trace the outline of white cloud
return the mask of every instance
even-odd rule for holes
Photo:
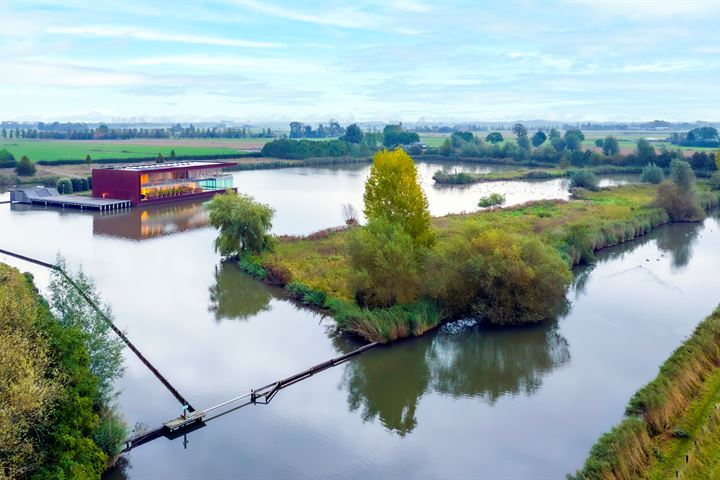
[[[96,25],[84,27],[52,27],[47,30],[48,34],[93,37],[112,37],[129,38],[147,41],[155,41],[210,45],[249,48],[279,48],[285,45],[281,43],[271,42],[255,41],[231,38],[189,34],[181,34],[143,29],[136,27],[105,25]]]

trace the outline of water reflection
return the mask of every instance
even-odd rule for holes
[[[543,377],[570,360],[569,342],[559,333],[557,323],[514,329],[496,329],[482,328],[472,322],[460,321],[442,327],[436,334],[409,340],[373,351],[358,358],[346,366],[342,383],[347,392],[348,407],[352,411],[359,411],[364,421],[379,419],[384,427],[403,436],[413,431],[417,424],[416,412],[419,401],[426,393],[435,392],[457,398],[465,397],[479,399],[491,406],[505,395],[531,396],[541,387]],[[350,348],[336,342],[342,352]]]
[[[460,334],[445,334],[441,331],[433,340],[427,353],[426,360],[430,366],[432,386],[436,391],[456,397],[470,397],[482,399],[491,405],[504,395],[520,395],[529,396],[535,393],[542,384],[542,377],[571,360],[568,343],[558,332],[557,325],[539,325],[531,327],[512,329],[484,329],[478,328],[466,329]]]
[[[202,201],[192,201],[154,206],[142,206],[136,207],[126,212],[107,215],[95,214],[93,218],[93,233],[96,235],[117,237],[135,240],[141,240],[175,234],[181,232],[202,228],[208,225],[208,213]]]
[[[213,313],[217,322],[224,320],[246,320],[260,313],[270,311],[270,301],[272,296],[267,286],[241,271],[236,262],[222,262],[219,267],[215,267],[213,284],[210,288],[210,303],[209,311]]]
[[[657,246],[663,252],[669,252],[671,259],[671,264],[674,270],[680,270],[687,266],[692,257],[694,246],[698,238],[702,225],[701,223],[682,223],[674,225],[674,228],[663,228],[659,233],[657,237]]]

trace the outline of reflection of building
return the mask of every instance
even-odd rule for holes
[[[112,215],[94,215],[93,220],[93,234],[126,238],[139,240],[163,236],[204,227],[208,224],[208,213],[201,201],[193,201],[189,202],[181,202],[171,205],[142,205],[138,208],[132,209],[124,213]]]
[[[176,162],[168,163],[138,165],[113,168],[92,169],[92,195],[96,198],[106,198],[130,200],[134,206],[149,203],[164,202],[190,198],[207,198],[233,187],[233,180],[231,175],[224,174],[222,169],[235,164],[218,162]]]

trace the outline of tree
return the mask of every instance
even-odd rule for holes
[[[670,219],[674,221],[694,221],[703,219],[705,214],[698,201],[694,190],[695,176],[689,163],[682,160],[674,159],[670,165],[670,180],[662,183],[659,188],[654,204],[657,207],[663,208],[667,213]]]
[[[49,301],[52,311],[60,324],[67,328],[76,328],[84,333],[85,345],[90,357],[90,371],[98,380],[98,390],[101,405],[109,406],[117,395],[113,382],[123,376],[123,354],[124,342],[115,334],[110,325],[113,316],[110,306],[103,302],[93,279],[87,275],[80,269],[76,273],[68,272],[70,277],[79,291],[57,270],[53,270],[50,276],[49,291]],[[67,273],[66,262],[59,255],[56,264]],[[102,315],[97,312],[86,300],[80,292],[90,299],[100,308]]]
[[[290,125],[290,133],[289,137],[292,138],[301,138],[303,135],[303,124],[300,122],[291,122]]]
[[[486,136],[486,141],[490,143],[495,144],[502,142],[504,141],[502,134],[499,132],[492,132]]]
[[[518,137],[517,138],[517,143],[520,148],[525,150],[529,150],[531,144],[529,139],[527,135],[522,135]]]
[[[654,148],[646,139],[642,138],[637,141],[636,148],[636,154],[638,158],[638,163],[643,164],[654,163],[656,159],[656,153]]]
[[[387,147],[393,147],[401,145],[409,145],[419,141],[419,135],[414,132],[405,132],[401,124],[394,125],[390,125],[386,125],[383,130],[383,144]]]
[[[86,165],[89,166],[91,165],[92,161],[92,160],[89,154],[87,154],[85,160]]]
[[[603,153],[608,156],[614,156],[620,153],[620,148],[619,143],[615,137],[611,136],[607,136],[603,141],[602,145]]]
[[[540,146],[547,140],[547,136],[544,132],[539,130],[533,135],[532,140],[532,145],[536,148]]]
[[[15,172],[20,176],[33,176],[36,172],[36,167],[30,160],[27,156],[23,156],[20,161],[15,168]]]
[[[387,307],[397,303],[404,304],[410,303],[416,299],[420,288],[420,274],[419,257],[416,253],[417,247],[413,239],[399,223],[395,223],[384,217],[371,218],[364,228],[355,230],[350,239],[348,250],[351,264],[355,273],[350,281],[355,292],[356,299],[360,305],[368,307]]]
[[[689,163],[681,160],[673,160],[670,165],[670,178],[679,188],[684,193],[692,192],[695,181],[695,175]]]
[[[576,151],[581,149],[583,142],[585,138],[581,131],[576,129],[568,130],[564,133],[563,139],[565,143],[566,148],[572,151]]]
[[[428,207],[428,201],[420,184],[416,167],[412,159],[401,148],[393,151],[382,150],[376,153],[369,177],[365,184],[364,201],[364,212],[368,222],[382,218],[394,224],[400,225],[403,229],[412,239],[415,245],[429,247],[435,241],[430,227],[430,215]]]
[[[346,130],[344,135],[339,139],[346,142],[351,143],[357,144],[362,143],[364,135],[362,131],[356,123],[352,123],[354,124],[349,125]]]
[[[175,160],[176,156],[174,149],[172,149],[170,153],[170,158],[173,162]]]
[[[561,134],[560,133],[557,129],[553,128],[551,128],[548,137],[551,141],[555,139],[559,139],[561,138]]]
[[[164,158],[162,154],[163,153],[159,153],[157,157],[156,158],[156,163],[164,163]]]
[[[70,179],[68,178],[62,178],[57,181],[56,187],[57,189],[60,194],[72,194],[73,192],[72,184]]]
[[[0,166],[5,167],[16,167],[17,163],[12,153],[5,149],[0,149]]]
[[[599,138],[595,140],[594,143],[596,147],[602,148],[604,144],[604,140],[600,138]]]
[[[716,170],[720,172],[720,150],[718,150],[715,156]]]
[[[528,134],[526,127],[522,124],[521,123],[517,123],[512,127],[512,131],[518,138],[522,136],[527,136]]]
[[[228,190],[225,194],[215,196],[208,204],[210,225],[219,230],[219,234],[215,241],[215,249],[224,257],[241,257],[246,254],[257,254],[272,248],[273,238],[269,232],[272,226],[273,209],[267,205],[255,201],[250,195],[238,194],[232,190]]]

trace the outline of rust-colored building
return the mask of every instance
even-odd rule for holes
[[[127,166],[112,168],[92,169],[92,195],[96,198],[130,200],[134,206],[187,199],[207,198],[233,187],[233,179],[231,175],[223,173],[223,169],[236,164],[224,162],[215,162],[191,161]]]

